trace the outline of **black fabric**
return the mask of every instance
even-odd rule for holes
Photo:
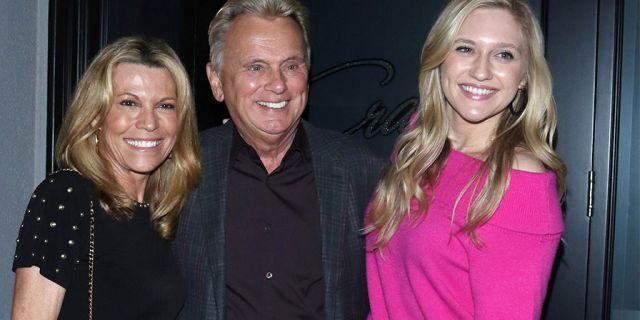
[[[244,141],[236,131],[233,137],[228,185],[228,213],[225,223],[226,237],[225,260],[228,266],[225,279],[227,320],[252,319],[323,319],[323,294],[324,294],[320,229],[320,215],[310,150],[304,129],[300,126],[297,131],[292,145],[285,155],[280,166],[270,174],[265,169],[256,151]]]
[[[95,224],[94,298],[94,319],[174,319],[182,307],[185,295],[177,267],[170,250],[170,242],[159,237],[150,224],[148,208],[137,207],[133,219],[119,221],[105,214],[98,204],[94,202]],[[60,171],[51,175],[40,184],[34,192],[27,208],[19,234],[13,268],[38,266],[42,275],[65,288],[66,292],[58,319],[86,319],[88,312],[88,236],[90,200],[95,192],[93,184],[74,171]]]

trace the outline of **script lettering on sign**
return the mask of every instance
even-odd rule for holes
[[[395,132],[401,133],[407,125],[410,115],[416,110],[419,100],[416,96],[406,99],[398,105],[393,108],[389,108],[382,100],[376,100],[370,106],[362,119],[352,126],[344,131],[346,134],[355,134],[362,129],[365,139],[371,139],[378,135],[386,136]],[[310,83],[313,84],[334,74],[350,69],[358,67],[371,67],[382,68],[385,72],[385,77],[378,83],[382,87],[388,85],[392,80],[395,74],[395,69],[391,63],[383,59],[364,59],[346,62],[329,68],[311,77]]]

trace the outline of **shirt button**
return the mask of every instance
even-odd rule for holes
[[[268,225],[267,224],[264,228],[265,233],[266,232],[270,232],[271,231],[271,227]]]
[[[273,276],[274,275],[270,272],[267,272],[265,276],[267,279],[271,279]]]

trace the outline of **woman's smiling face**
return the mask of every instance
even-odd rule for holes
[[[101,155],[110,164],[114,175],[121,184],[135,176],[147,176],[161,165],[172,151],[179,128],[177,114],[175,105],[177,100],[175,83],[168,70],[160,67],[149,67],[141,64],[123,63],[116,66],[112,74],[113,88],[113,103],[105,119],[100,128],[99,145]]]
[[[505,110],[514,98],[518,89],[525,86],[527,69],[526,44],[520,25],[515,19],[511,13],[504,9],[492,8],[480,8],[474,10],[465,20],[456,36],[451,50],[444,62],[440,67],[442,88],[449,107],[449,120],[452,125],[461,124],[481,124],[496,128],[500,113]]]

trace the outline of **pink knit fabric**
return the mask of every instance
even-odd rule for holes
[[[560,205],[556,190],[555,174],[551,172],[539,173],[511,170],[511,180],[504,198],[490,221],[476,230],[483,244],[481,248],[474,246],[467,234],[459,231],[464,224],[470,197],[469,191],[459,202],[452,227],[451,215],[456,198],[482,163],[453,149],[435,187],[435,197],[425,217],[418,220],[406,219],[382,252],[370,250],[376,235],[370,234],[367,238],[367,275],[371,312],[369,320],[390,319],[396,320],[427,319],[539,319],[553,261],[563,229]],[[418,209],[417,201],[411,204],[412,213]]]

